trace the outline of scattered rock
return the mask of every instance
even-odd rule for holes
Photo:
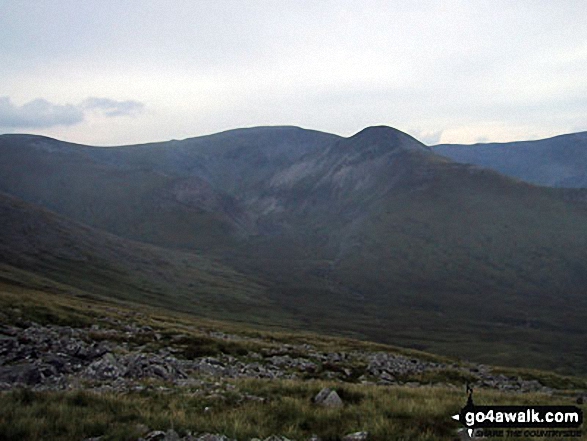
[[[159,431],[153,431],[146,435],[146,436],[143,441],[157,441],[162,440],[166,437],[166,432],[158,430]]]
[[[164,439],[164,441],[181,441],[179,435],[173,429],[169,429],[166,433]]]
[[[231,439],[223,435],[213,434],[204,434],[194,439],[197,441],[237,441],[235,440]]]
[[[350,434],[347,435],[342,438],[342,441],[364,441],[368,440],[368,432],[364,432],[360,431],[362,432],[357,432]]]
[[[62,390],[81,385],[100,390],[134,390],[143,386],[138,383],[143,379],[161,380],[176,386],[194,385],[203,378],[214,377],[218,378],[295,379],[309,375],[338,382],[358,380],[361,384],[406,384],[413,387],[421,387],[412,378],[431,371],[445,372],[454,378],[468,378],[472,386],[515,392],[533,392],[552,393],[552,389],[547,388],[538,381],[492,373],[489,367],[482,365],[451,364],[430,362],[391,353],[358,351],[342,352],[321,352],[311,345],[274,344],[236,357],[221,352],[214,356],[189,358],[181,356],[185,342],[191,337],[183,333],[168,337],[172,341],[166,346],[157,348],[155,353],[148,352],[145,339],[157,343],[156,332],[152,327],[126,322],[117,318],[103,317],[89,329],[50,325],[44,326],[31,322],[22,321],[16,326],[0,324],[0,391],[24,386],[39,390]],[[263,343],[261,339],[210,331],[205,331],[213,338],[232,341],[251,341]],[[325,405],[341,406],[336,394]],[[255,399],[262,401],[262,397],[242,397],[242,399]]]
[[[381,372],[379,379],[380,377],[379,383],[382,384],[392,384],[396,382],[396,381],[395,377],[390,374],[386,371]]]

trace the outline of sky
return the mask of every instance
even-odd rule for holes
[[[288,0],[0,0],[0,133],[33,133],[84,144],[106,146],[181,139],[243,127],[274,125],[291,125],[349,136],[370,125],[388,125],[408,133],[427,144],[528,140],[587,130],[587,2],[583,0],[412,0],[408,1]]]

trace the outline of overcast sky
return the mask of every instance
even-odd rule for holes
[[[98,145],[112,145],[187,138],[234,128],[262,125],[294,125],[348,136],[369,125],[391,125],[429,144],[441,142],[465,143],[543,138],[558,134],[587,130],[587,1],[547,0],[430,1],[258,0],[136,0],[0,0],[0,133],[37,133],[69,141]]]

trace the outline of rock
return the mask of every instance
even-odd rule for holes
[[[166,432],[158,430],[159,431],[153,431],[146,435],[145,440],[146,441],[155,441],[164,440],[166,435]]]
[[[322,403],[325,398],[330,394],[331,390],[330,388],[322,388],[318,393],[313,399],[313,402],[318,404]]]
[[[380,377],[380,382],[383,384],[391,384],[395,382],[396,381],[395,377],[394,377],[386,371],[382,371]]]
[[[163,437],[163,441],[180,441],[180,438],[178,434],[173,429],[169,429],[166,433],[164,439]]]
[[[368,432],[366,432],[360,431],[362,432],[357,432],[350,434],[348,434],[342,438],[342,441],[364,441],[368,440]]]
[[[235,441],[223,435],[211,434],[204,434],[196,438],[197,441]]]
[[[170,429],[166,432],[162,431],[158,430],[159,431],[153,431],[146,435],[144,439],[146,441],[181,441],[182,439],[174,429]]]
[[[32,363],[24,363],[8,366],[0,367],[0,381],[3,382],[33,386],[40,383],[43,379],[43,375],[39,367]]]
[[[314,398],[314,403],[327,407],[336,408],[343,406],[343,402],[337,392],[328,388],[323,388]]]
[[[91,363],[86,370],[86,376],[87,376],[93,379],[103,380],[114,379],[123,376],[126,371],[117,361],[112,353],[106,353],[103,357]]]

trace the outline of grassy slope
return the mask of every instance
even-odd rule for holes
[[[585,370],[585,331],[587,300],[584,295],[587,236],[584,207],[570,205],[540,189],[522,185],[515,186],[498,176],[489,174],[482,183],[466,171],[461,174],[443,175],[433,183],[433,190],[390,197],[358,241],[369,245],[358,248],[341,263],[339,273],[344,282],[359,287],[372,283],[373,303],[380,306],[372,312],[383,321],[394,341],[452,354],[465,354],[487,362],[542,366],[551,369]],[[545,353],[554,354],[552,358],[544,357]],[[442,191],[445,185],[451,192]]]
[[[165,430],[172,427],[182,435],[188,431],[222,433],[241,440],[278,434],[294,439],[305,439],[315,432],[325,441],[338,441],[342,434],[363,430],[369,431],[371,441],[408,440],[451,440],[458,425],[449,418],[463,406],[465,394],[462,389],[437,385],[414,388],[406,386],[381,386],[331,382],[322,380],[299,381],[239,379],[215,384],[215,396],[202,395],[196,386],[165,390],[169,385],[162,383],[146,383],[143,391],[126,393],[74,391],[52,392],[33,392],[26,389],[0,393],[0,438],[8,440],[24,440],[51,439],[69,441],[104,435],[110,440],[133,440],[144,434],[142,427]],[[23,320],[34,320],[42,324],[55,324],[85,327],[98,323],[103,327],[119,321],[151,326],[163,335],[162,344],[167,344],[172,336],[179,333],[201,342],[209,329],[255,339],[229,342],[206,338],[209,353],[248,350],[258,351],[260,347],[277,347],[281,344],[310,344],[319,350],[334,352],[343,351],[383,351],[439,361],[447,361],[433,355],[370,343],[303,333],[270,332],[234,324],[197,319],[189,315],[138,305],[25,288],[0,282],[0,316],[4,322],[17,323]],[[532,393],[514,394],[481,389],[476,391],[476,404],[530,404],[569,405],[578,389],[587,387],[584,379],[558,376],[547,372],[508,369],[503,371],[506,375],[535,378],[558,389],[553,396]],[[321,409],[311,404],[311,398],[323,387],[335,388],[347,404],[341,409]],[[263,403],[256,401],[238,401],[235,392],[250,394],[265,399]]]
[[[241,318],[246,314],[253,320],[267,320],[267,311],[276,311],[267,295],[265,286],[255,279],[244,275],[218,262],[195,254],[164,249],[127,240],[76,223],[11,197],[0,194],[0,211],[3,229],[0,233],[0,274],[2,278],[15,281],[24,286],[51,286],[57,289],[74,289],[89,294],[147,303],[190,312],[201,315],[211,315],[232,318]],[[274,315],[283,320],[287,318]]]

